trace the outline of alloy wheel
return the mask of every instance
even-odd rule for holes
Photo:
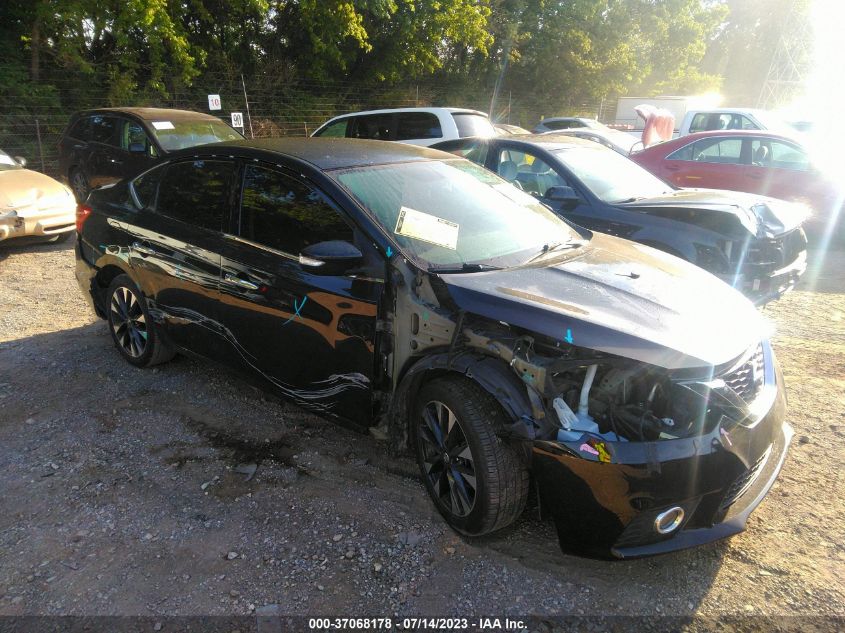
[[[429,480],[439,502],[451,513],[461,517],[469,515],[475,504],[477,490],[476,473],[472,454],[466,436],[458,418],[444,403],[435,400],[427,403],[423,409],[417,430],[426,476]]]
[[[88,188],[86,180],[81,171],[77,170],[73,172],[71,186],[77,197],[80,202],[84,202],[88,192]]]
[[[148,340],[147,326],[141,305],[134,293],[128,288],[121,286],[116,288],[112,295],[110,322],[117,342],[128,355],[134,358],[138,358],[144,354]]]

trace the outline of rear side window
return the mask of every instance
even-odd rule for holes
[[[333,123],[329,125],[315,135],[319,137],[342,138],[347,136],[347,130],[349,126],[350,119],[347,118]]]
[[[685,146],[668,155],[666,158],[669,160],[678,160],[689,161],[693,160],[693,153],[694,143],[690,143]]]
[[[89,132],[91,141],[112,145],[116,145],[115,130],[117,121],[114,117],[96,115],[90,118],[90,125]]]
[[[218,160],[195,160],[171,164],[167,166],[160,182],[156,207],[156,212],[195,226],[215,231],[221,231],[224,216],[228,216],[233,181],[236,170],[234,161]]]
[[[162,168],[157,168],[143,174],[132,181],[130,188],[134,204],[139,210],[153,207],[155,202],[155,198],[159,182],[164,169]]]
[[[340,215],[326,200],[321,193],[304,183],[273,169],[255,165],[248,165],[245,169],[240,214],[240,235],[249,240],[292,255],[298,255],[306,246],[319,242],[333,240],[353,241],[353,231]]]
[[[693,160],[705,162],[728,164],[738,164],[742,163],[741,157],[742,143],[741,139],[735,138],[727,139],[705,139],[695,142],[693,152]]]
[[[74,124],[68,133],[69,137],[85,141],[89,140],[89,129],[90,117],[82,117]]]
[[[352,136],[355,138],[381,140],[393,140],[392,136],[394,132],[394,118],[393,114],[375,114],[355,117],[354,126]]]
[[[459,137],[463,138],[473,136],[495,136],[495,130],[487,117],[479,114],[469,113],[453,113],[452,115],[458,130]]]
[[[395,140],[425,139],[440,138],[443,136],[439,119],[435,114],[427,112],[411,112],[398,114],[397,131]]]
[[[705,131],[712,128],[708,128],[708,119],[710,115],[706,113],[697,113],[693,118],[689,129],[690,133]]]

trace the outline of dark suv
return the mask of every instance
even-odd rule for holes
[[[92,188],[112,183],[136,175],[152,166],[158,159],[175,150],[209,143],[242,139],[242,135],[214,116],[191,111],[154,108],[105,108],[74,113],[59,145],[60,173],[66,178],[78,201],[83,202]]]
[[[540,490],[542,508],[554,517],[562,547],[626,557],[669,551],[737,533],[773,483],[783,463],[789,438],[782,379],[759,314],[743,296],[699,268],[651,248],[571,226],[529,195],[477,165],[442,152],[400,144],[344,139],[280,139],[211,145],[177,153],[134,179],[93,191],[78,213],[77,278],[126,361],[141,368],[160,363],[183,351],[221,362],[302,406],[361,428],[378,427],[395,449],[412,448],[428,492],[447,521],[462,534],[481,535],[511,524],[524,509],[532,476]]]

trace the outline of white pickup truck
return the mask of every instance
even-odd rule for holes
[[[770,112],[764,110],[747,108],[714,108],[706,109],[687,110],[678,128],[677,137],[697,132],[717,130],[782,130],[788,127],[786,123]]]

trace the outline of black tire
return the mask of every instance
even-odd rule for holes
[[[78,203],[84,203],[86,200],[90,191],[90,186],[83,172],[77,168],[73,168],[68,175],[68,179],[70,187],[73,192]]]
[[[57,235],[50,240],[51,243],[63,243],[67,241],[70,237],[76,233],[73,231],[67,231]]]
[[[507,421],[504,412],[494,398],[475,383],[465,378],[456,376],[435,379],[423,386],[415,399],[410,432],[415,453],[425,485],[437,508],[449,524],[460,533],[470,536],[480,536],[503,528],[514,522],[524,509],[529,490],[528,471],[513,449],[496,435],[495,429]],[[432,428],[432,420],[439,418],[442,441],[439,445]],[[445,419],[441,406],[446,408]]]
[[[117,349],[127,362],[138,367],[148,367],[168,361],[175,355],[174,350],[163,340],[150,315],[142,293],[128,275],[122,274],[114,278],[106,292],[105,308],[110,333]]]

